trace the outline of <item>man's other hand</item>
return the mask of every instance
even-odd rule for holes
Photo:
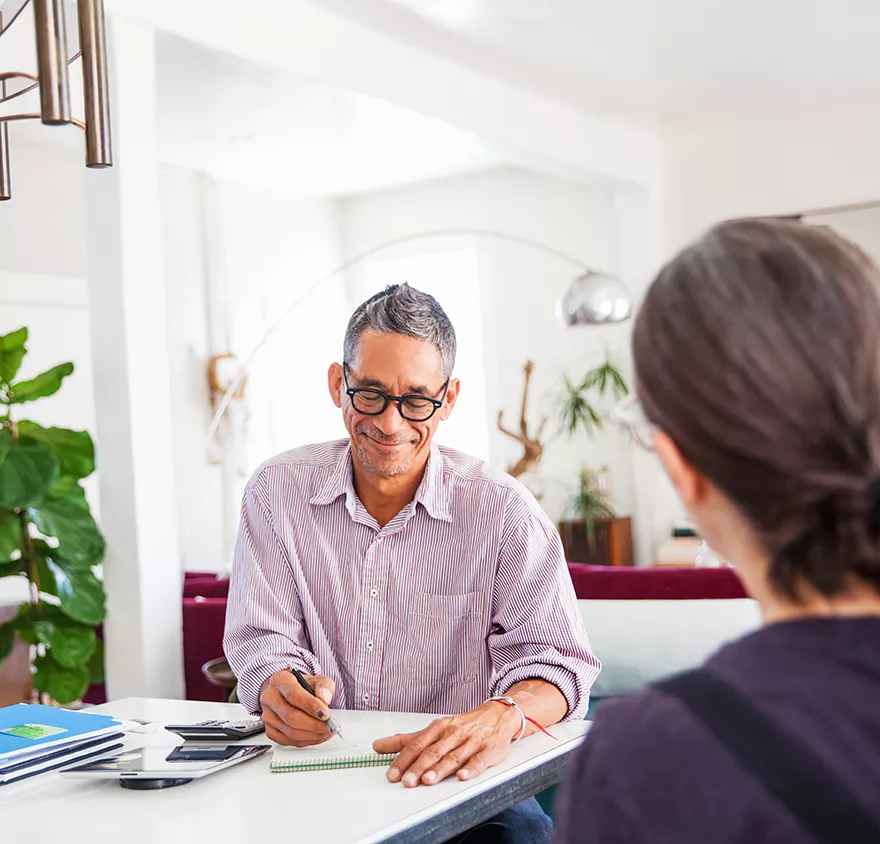
[[[390,782],[402,781],[405,786],[432,785],[455,773],[462,780],[472,779],[489,767],[499,764],[506,757],[513,738],[518,732],[522,723],[519,713],[514,709],[496,701],[490,701],[475,710],[455,716],[436,719],[425,729],[417,733],[399,734],[375,741],[373,747],[377,753],[397,753],[397,757],[391,765],[386,776]]]

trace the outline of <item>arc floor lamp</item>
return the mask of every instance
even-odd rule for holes
[[[413,241],[451,237],[474,236],[510,242],[532,250],[548,254],[576,268],[578,272],[566,291],[557,301],[557,317],[566,326],[589,326],[623,322],[632,314],[632,299],[625,285],[615,276],[594,270],[576,257],[529,238],[490,229],[464,228],[428,230],[414,233],[382,243],[351,258],[314,283],[283,312],[244,360],[227,384],[213,384],[224,392],[217,405],[207,433],[207,445],[210,452],[220,425],[231,401],[242,394],[242,387],[254,361],[270,339],[307,298],[326,282],[349,269],[380,253]]]

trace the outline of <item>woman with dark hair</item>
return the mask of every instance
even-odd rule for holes
[[[701,668],[602,707],[573,766],[558,809],[557,842],[842,842],[880,842],[880,273],[862,251],[829,230],[780,221],[754,220],[720,224],[666,265],[648,291],[635,326],[633,343],[638,401],[628,420],[635,439],[656,451],[700,533],[720,556],[733,562],[748,592],[759,602],[765,626],[721,650]]]

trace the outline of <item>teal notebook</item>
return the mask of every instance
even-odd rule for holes
[[[123,729],[121,722],[108,716],[68,710],[34,704],[16,704],[0,708],[0,762],[26,755],[36,755],[37,751],[61,746],[76,741],[119,732]]]
[[[371,748],[375,739],[394,735],[393,722],[390,718],[371,718],[367,721],[359,712],[343,711],[334,714],[344,738],[335,736],[323,744],[304,748],[291,747],[276,745],[270,765],[271,772],[296,772],[387,766],[395,758],[395,754],[378,754]]]

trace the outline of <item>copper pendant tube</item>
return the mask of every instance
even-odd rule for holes
[[[109,88],[103,0],[78,0],[78,14],[82,64],[85,111],[86,165],[92,168],[103,168],[112,166],[112,143],[110,125]]]
[[[9,161],[8,125],[6,121],[0,124],[0,201],[11,199],[11,191]],[[5,83],[0,83],[0,96],[5,95]]]
[[[34,9],[41,108],[41,119],[44,124],[55,125],[69,123],[71,116],[68,74],[66,32],[64,8],[64,0],[32,0]]]
[[[5,122],[0,123],[0,201],[11,199],[11,193],[9,161],[8,124]],[[4,98],[6,94],[6,83],[3,79],[0,83],[0,99]],[[3,14],[0,10],[0,32],[3,28]]]

